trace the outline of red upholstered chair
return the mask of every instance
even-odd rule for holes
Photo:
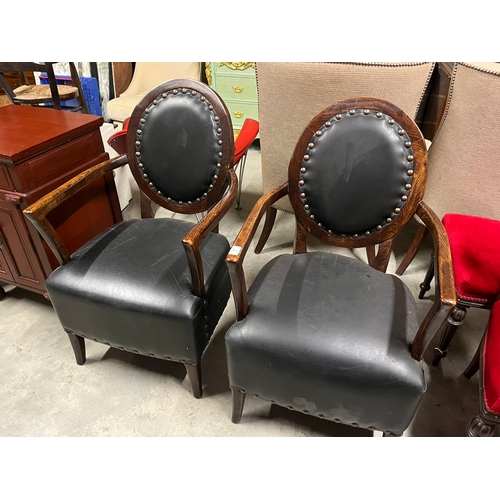
[[[498,264],[500,257],[500,221],[481,217],[459,214],[446,214],[442,220],[449,239],[457,300],[457,304],[448,319],[448,324],[441,337],[439,344],[435,349],[433,364],[436,366],[442,358],[446,356],[448,347],[457,329],[463,322],[466,316],[468,307],[491,308],[500,291],[500,268]],[[431,263],[421,287],[420,298],[430,289],[430,283],[434,274],[434,262],[431,258]],[[464,374],[469,378],[476,372],[478,363],[470,365]]]
[[[241,197],[242,182],[248,149],[255,139],[259,131],[259,122],[253,119],[247,118],[244,122],[239,134],[235,141],[235,148],[234,161],[235,169],[239,168],[239,179],[236,210],[242,209],[240,201]]]
[[[234,163],[235,171],[239,166],[239,179],[236,208],[241,210],[240,198],[241,200],[241,188],[244,171],[248,149],[255,139],[259,131],[259,121],[247,118],[244,122],[241,130],[234,144],[235,149],[234,158]],[[108,138],[108,144],[119,154],[126,154],[126,139],[129,117],[123,123],[123,128]],[[141,192],[141,216],[144,218],[153,217],[155,209],[151,207],[152,202],[147,198],[145,194]]]
[[[490,314],[490,318],[485,337],[482,343],[480,353],[480,413],[470,421],[467,427],[467,435],[474,437],[485,437],[492,436],[495,431],[495,425],[500,423],[500,300],[494,305]]]

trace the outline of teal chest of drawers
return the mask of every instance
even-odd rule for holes
[[[224,101],[230,112],[235,136],[239,133],[246,118],[250,118],[258,120],[258,101],[256,80],[255,73],[255,64],[248,62],[207,62],[205,65],[206,75],[208,84],[219,94]]]

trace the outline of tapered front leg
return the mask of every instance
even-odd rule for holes
[[[232,400],[233,404],[232,409],[232,417],[231,419],[233,423],[238,424],[241,420],[244,405],[245,401],[246,393],[242,393],[241,391],[232,389]]]
[[[196,399],[200,399],[203,394],[202,386],[201,367],[200,363],[193,365],[184,363],[187,373],[188,379],[190,383],[193,395]]]
[[[85,340],[84,338],[73,333],[69,331],[67,331],[68,336],[70,341],[75,355],[76,361],[78,365],[83,365],[86,360],[86,355]]]

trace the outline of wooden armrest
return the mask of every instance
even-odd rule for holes
[[[202,220],[197,223],[183,238],[183,244],[187,255],[192,281],[192,293],[199,297],[204,297],[204,275],[201,254],[199,248],[204,239],[217,225],[233,204],[236,195],[238,184],[236,175],[233,169],[228,169],[228,187],[223,197],[213,207]]]
[[[248,302],[246,282],[243,269],[243,261],[262,217],[271,205],[288,193],[288,181],[269,191],[260,198],[251,211],[247,219],[240,230],[226,259],[230,275],[236,309],[237,321],[241,320],[248,314]]]
[[[107,160],[86,170],[39,199],[23,211],[24,215],[29,219],[47,243],[61,265],[69,261],[70,257],[69,253],[64,243],[46,217],[48,213],[92,182],[96,179],[104,175],[108,172],[124,165],[128,162],[126,155],[122,155],[113,159]]]
[[[435,292],[435,301],[422,323],[412,344],[411,350],[412,356],[416,359],[421,360],[427,347],[435,334],[447,319],[452,310],[456,305],[456,293],[452,267],[451,254],[449,243],[446,231],[441,221],[428,205],[421,201],[417,207],[416,213],[428,229],[433,240],[434,248]]]

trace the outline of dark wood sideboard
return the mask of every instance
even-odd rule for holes
[[[46,278],[59,265],[53,253],[30,222],[23,215],[24,208],[86,169],[108,159],[99,129],[103,122],[103,117],[27,106],[9,105],[0,108],[0,299],[6,295],[1,283],[11,284],[46,295],[44,284]],[[119,203],[112,171],[103,178],[98,179],[52,212],[48,217],[71,253],[109,226],[122,220]]]

